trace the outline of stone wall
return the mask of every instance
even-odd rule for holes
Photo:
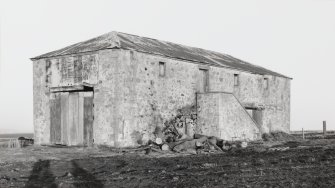
[[[245,107],[255,107],[260,106],[265,109],[262,110],[263,116],[263,121],[261,125],[261,132],[278,131],[290,132],[290,79],[268,75],[264,76],[235,70],[218,68],[219,67],[211,67],[209,75],[210,75],[210,91],[215,92],[226,92],[233,93]],[[239,86],[234,86],[234,74],[239,74]],[[268,88],[266,89],[264,82],[264,78],[268,78]]]
[[[46,77],[47,73],[47,68],[45,60],[41,59],[43,60],[38,60],[33,62],[33,99],[34,133],[34,140],[36,145],[44,144],[48,144],[50,139],[50,120],[49,99],[48,90]]]
[[[64,56],[55,58],[47,59],[45,60],[47,69],[47,87],[65,87],[79,85],[83,83],[92,84],[97,84],[98,74],[98,58],[97,54],[82,54],[80,55],[68,56]]]
[[[93,84],[93,85],[97,83],[98,71],[98,58],[97,54],[91,53],[89,54],[84,54],[72,56],[65,56],[46,59],[42,59],[33,61],[33,86],[34,126],[34,130],[35,144],[39,145],[42,144],[49,144],[50,140],[50,108],[49,104],[50,94],[50,89],[56,87],[64,87],[79,85],[83,83]]]
[[[261,127],[261,131],[266,132],[270,130],[278,130],[289,131],[289,79],[270,76],[266,76],[269,80],[269,88],[265,89],[263,85],[264,76],[234,70],[208,66],[195,63],[132,51],[114,49],[116,50],[104,50],[99,53],[99,83],[96,87],[95,92],[95,106],[96,118],[94,124],[96,128],[95,133],[96,143],[101,144],[106,144],[119,147],[126,146],[133,146],[145,142],[154,137],[154,132],[157,127],[162,127],[167,122],[175,118],[179,110],[187,106],[192,106],[196,105],[196,92],[199,91],[199,68],[204,68],[208,69],[209,77],[209,91],[218,91],[231,92],[246,106],[259,105],[264,106],[263,115],[264,119]],[[166,65],[166,71],[165,76],[159,76],[159,62],[164,62]],[[234,74],[239,74],[240,83],[239,86],[234,86]]]
[[[260,132],[258,127],[249,114],[234,96],[234,95],[229,93],[215,92],[211,92],[207,93],[197,93],[197,112],[198,122],[196,128],[196,132],[200,134],[216,136],[225,140],[254,140],[260,137]]]
[[[100,52],[99,57],[99,84],[95,88],[95,117],[94,125],[95,143],[100,144],[106,144],[117,147],[128,146],[134,146],[154,138],[154,132],[157,127],[163,127],[165,122],[175,118],[179,110],[187,106],[195,106],[196,81],[197,75],[198,65],[187,63],[152,55],[124,50],[105,50]],[[166,63],[166,73],[164,77],[159,76],[159,62],[162,61]]]

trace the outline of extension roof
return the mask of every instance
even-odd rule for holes
[[[113,31],[92,39],[74,44],[64,48],[54,51],[32,58],[30,59],[34,60],[59,56],[69,55],[106,49],[111,49],[113,48],[131,50],[168,57],[178,59],[185,60],[207,64],[215,66],[223,67],[264,75],[272,75],[287,78],[289,77],[272,71],[256,65],[251,64],[226,54],[198,48],[173,43],[134,35]]]

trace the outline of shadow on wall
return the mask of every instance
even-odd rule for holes
[[[25,187],[30,188],[48,187],[52,188],[56,188],[58,187],[58,183],[59,183],[63,182],[61,180],[56,183],[56,178],[52,172],[50,168],[50,161],[48,160],[39,160],[39,161],[35,163],[32,170],[27,183]],[[90,187],[95,187],[99,188],[103,187],[103,186],[102,182],[96,179],[93,175],[82,168],[74,161],[71,161],[70,164],[65,165],[63,169],[65,175],[66,174],[68,174],[69,166],[73,166],[69,168],[72,175],[70,178],[71,180],[71,184],[75,187],[81,188]],[[60,177],[66,177],[67,179],[66,175]],[[59,170],[61,169],[56,169]]]

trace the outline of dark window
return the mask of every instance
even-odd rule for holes
[[[165,62],[159,62],[159,76],[165,76],[166,67]]]
[[[269,87],[269,82],[268,78],[264,78],[263,82],[265,90],[266,89],[270,88]]]
[[[199,82],[200,89],[199,87],[199,92],[208,92],[209,88],[209,80],[208,69],[199,69],[200,73]]]
[[[246,110],[252,118],[257,124],[261,126],[263,122],[262,120],[263,118],[263,111],[256,108],[250,107],[245,107]]]
[[[238,86],[239,84],[239,74],[234,74],[234,86]]]

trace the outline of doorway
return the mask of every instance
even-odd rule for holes
[[[50,98],[50,144],[59,144],[71,146],[74,145],[81,146],[89,146],[93,145],[93,91],[83,91],[79,92],[65,92],[51,93]]]
[[[257,124],[260,128],[262,126],[263,120],[263,110],[262,110],[255,108],[249,107],[245,107],[246,110],[253,119]]]

